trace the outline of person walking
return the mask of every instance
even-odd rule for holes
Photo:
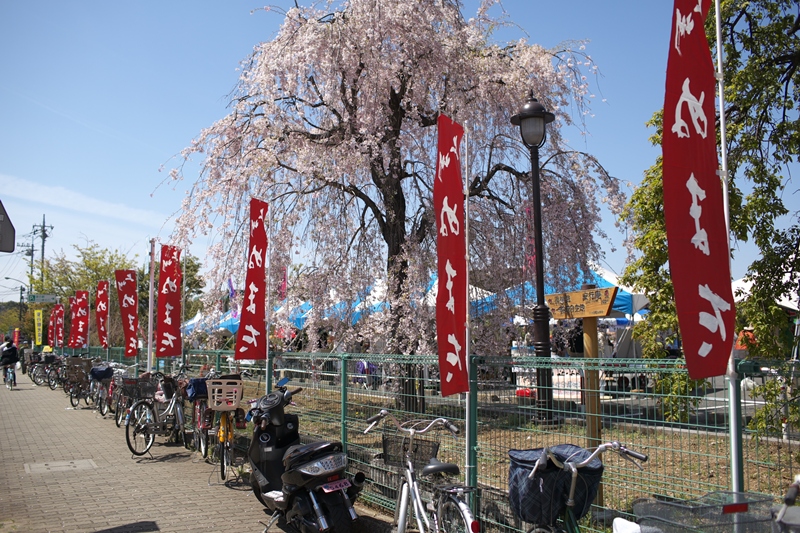
[[[19,361],[18,351],[10,336],[6,335],[4,340],[6,341],[0,346],[0,364],[3,368],[3,379],[5,380],[7,369],[9,366],[14,365]],[[16,388],[16,373],[14,373],[14,385]]]

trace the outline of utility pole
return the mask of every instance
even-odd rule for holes
[[[25,287],[21,285],[20,288],[19,310],[19,314],[18,319],[21,323],[22,319],[22,308],[24,299],[24,295]]]
[[[43,215],[42,225],[33,225],[33,235],[40,235],[41,239],[41,267],[40,278],[43,285],[44,281],[44,273],[45,267],[44,263],[45,245],[45,241],[50,236],[47,229],[52,230],[54,226],[47,226],[45,223],[45,215]],[[31,278],[33,275],[33,270],[32,265],[33,259],[31,254]]]

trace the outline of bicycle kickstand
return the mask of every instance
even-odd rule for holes
[[[265,526],[263,530],[262,529],[262,533],[267,533],[268,531],[275,522],[279,519],[281,515],[281,511],[277,510],[276,510],[271,517],[271,518],[268,524],[264,524],[263,522],[259,521],[260,524]]]

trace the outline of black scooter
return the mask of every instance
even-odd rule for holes
[[[282,516],[288,525],[301,533],[350,533],[353,521],[358,518],[353,504],[365,481],[364,473],[359,472],[349,480],[346,475],[347,459],[340,442],[319,441],[300,445],[298,415],[283,412],[285,407],[292,403],[292,397],[300,392],[302,388],[288,390],[286,386],[289,380],[285,378],[276,383],[276,390],[258,400],[248,414],[254,423],[254,434],[248,452],[251,468],[251,483],[255,496],[272,514],[264,533]]]

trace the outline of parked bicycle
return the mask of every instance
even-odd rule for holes
[[[109,365],[101,365],[92,368],[89,373],[90,381],[90,389],[89,393],[99,413],[104,417],[109,411],[109,404],[110,400],[109,393],[109,389],[114,373],[113,367]]]
[[[510,506],[519,519],[533,525],[527,533],[581,533],[577,522],[588,513],[597,494],[604,468],[598,457],[610,450],[642,469],[639,463],[647,461],[647,455],[629,449],[615,440],[598,446],[593,452],[572,444],[562,444],[554,446],[527,450],[512,450],[508,452],[511,462],[509,469],[509,496]]]
[[[214,411],[208,408],[208,399],[207,380],[219,377],[215,369],[211,369],[205,376],[190,379],[187,388],[187,400],[191,402],[192,408],[192,417],[191,421],[193,440],[193,446],[205,459],[208,455],[208,446],[209,430],[213,427],[214,417]]]
[[[28,373],[30,378],[34,383],[35,385],[40,386],[44,385],[47,381],[47,375],[51,364],[47,360],[47,356],[45,356],[45,360],[36,361],[31,363],[28,368]],[[49,356],[52,361],[53,356]]]
[[[94,393],[91,387],[91,382],[88,374],[81,366],[74,366],[69,369],[68,380],[64,387],[69,396],[71,405],[77,409],[79,403],[82,398],[87,406],[93,401]]]
[[[422,439],[417,437],[438,428],[445,428],[455,436],[459,432],[457,426],[444,417],[431,420],[410,420],[402,423],[387,410],[382,410],[377,414],[367,419],[369,425],[363,433],[369,433],[383,418],[389,418],[394,426],[389,432],[385,431],[382,439],[384,464],[401,468],[394,519],[397,533],[405,533],[413,516],[419,533],[459,532],[470,533],[480,533],[480,523],[473,514],[467,500],[467,495],[478,489],[458,483],[435,484],[430,498],[424,498],[417,474],[417,468],[421,466],[421,477],[437,479],[447,475],[460,476],[459,465],[440,461],[436,458],[440,443],[436,438]]]
[[[47,382],[50,389],[54,390],[63,384],[66,378],[66,372],[64,363],[62,358],[55,359],[49,366],[47,373]]]
[[[182,367],[176,375],[169,376],[159,372],[154,372],[151,377],[156,379],[147,386],[145,381],[140,380],[139,387],[143,399],[136,401],[130,408],[125,422],[126,428],[126,442],[133,455],[142,456],[150,450],[154,442],[156,435],[168,436],[176,441],[185,442],[184,425],[183,400],[176,379],[185,379],[184,371],[186,367]],[[161,390],[166,401],[165,407],[155,398],[158,379],[161,383]]]
[[[138,385],[139,381],[136,375],[139,365],[122,366],[116,369],[112,380],[111,391],[110,407],[113,406],[114,417],[116,426],[121,427],[127,415],[127,411],[136,400],[140,399],[138,396]]]
[[[242,378],[252,375],[249,371],[245,370],[238,374],[223,375],[217,378],[207,380],[206,384],[208,392],[209,409],[219,412],[219,421],[217,425],[208,431],[209,438],[216,437],[216,444],[212,454],[212,462],[219,462],[221,480],[226,480],[227,469],[235,463],[235,429],[246,429],[245,412],[239,405],[243,397],[244,388]]]

